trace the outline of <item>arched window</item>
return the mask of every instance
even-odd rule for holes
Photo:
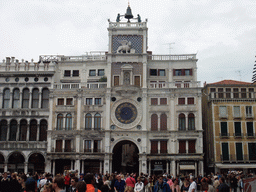
[[[190,113],[188,116],[188,130],[195,130],[195,117],[193,113]]]
[[[15,108],[19,108],[20,106],[19,107],[20,103],[20,92],[18,88],[17,88],[13,90],[13,102],[12,107]]]
[[[58,114],[57,117],[57,130],[62,130],[63,128],[63,115],[62,114]]]
[[[45,120],[41,120],[40,125],[39,140],[40,141],[46,141],[47,139],[47,121]]]
[[[85,129],[91,129],[92,127],[92,115],[90,114],[86,114],[85,119]]]
[[[8,124],[7,126],[7,121],[6,120],[2,120],[1,122],[0,120],[0,141],[6,141],[7,134]]]
[[[152,114],[151,117],[151,130],[153,131],[157,131],[158,129],[158,118],[157,114]]]
[[[16,120],[12,120],[10,123],[10,128],[9,141],[16,141],[17,126],[17,121]]]
[[[29,141],[36,141],[37,135],[37,121],[35,120],[31,120],[30,124],[30,128]]]
[[[29,108],[29,97],[30,93],[29,95],[29,90],[30,89],[27,88],[23,89],[22,98],[22,108]]]
[[[67,114],[66,117],[66,127],[65,125],[66,130],[72,130],[72,115],[71,114]]]
[[[3,108],[9,108],[10,98],[10,90],[9,89],[5,89],[3,92]]]
[[[186,130],[186,128],[185,125],[186,127],[185,122],[185,116],[182,112],[179,116],[179,130]]]
[[[19,137],[19,141],[26,141],[27,135],[27,121],[23,119],[23,120],[20,121],[20,130]]]
[[[97,113],[96,115],[95,113],[94,120],[94,129],[100,129],[101,127],[101,115]]]
[[[160,130],[167,130],[167,115],[165,114],[161,114],[160,119]]]
[[[45,87],[42,91],[42,107],[40,108],[48,108],[49,106],[49,90],[46,88]]]
[[[36,87],[36,89],[33,89],[32,94],[32,108],[38,108],[39,104],[39,91]]]

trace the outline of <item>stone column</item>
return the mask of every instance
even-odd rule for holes
[[[84,173],[84,160],[82,160],[82,166],[81,170],[82,168],[81,173],[85,174]]]
[[[112,172],[112,160],[110,160],[109,163],[110,170],[109,171],[110,175]]]
[[[169,163],[167,159],[166,162],[166,173],[169,174]]]
[[[4,172],[7,172],[8,170],[8,162],[5,162],[4,165]]]
[[[24,173],[27,174],[28,172],[28,162],[24,162]]]
[[[177,161],[177,176],[181,175],[180,174],[180,170],[179,161]]]
[[[78,170],[78,174],[80,174],[80,160],[78,159],[76,160],[75,161],[75,168],[73,169]]]
[[[54,98],[51,92],[49,95],[49,117],[48,130],[51,130],[49,131],[53,130],[54,127],[53,122],[53,114],[55,116],[53,113],[53,98]],[[48,143],[49,145],[49,142]]]
[[[39,94],[39,99],[38,108],[42,108],[41,104],[42,100],[42,93],[40,89]]]
[[[0,102],[1,100],[0,105],[1,110],[3,108],[2,103],[3,105],[3,92],[0,92]]]
[[[170,130],[174,131],[175,130],[177,129],[177,125],[175,128],[175,124],[177,124],[174,122],[178,122],[176,120],[175,105],[175,99],[172,95],[172,97],[170,97],[170,109],[169,113],[170,119],[169,117],[170,121]]]
[[[10,135],[10,122],[7,122],[7,128],[8,126],[7,130],[6,141],[9,141]]]
[[[44,172],[46,172],[49,173],[47,172],[51,173],[51,168],[52,162],[51,161],[46,159],[44,165],[45,163],[45,168]]]
[[[160,127],[161,121],[160,122],[161,118],[160,120],[160,114],[157,114],[158,118],[158,131],[160,131]]]
[[[175,160],[171,160],[171,168],[170,175],[171,173],[174,177],[175,179],[176,177],[176,165]]]
[[[158,141],[158,154],[160,154],[160,149],[161,151],[160,146],[160,141]]]
[[[16,139],[16,141],[19,141],[20,128],[20,124],[18,122],[17,126]]]
[[[71,160],[71,170],[74,170],[74,160]]]
[[[40,129],[40,121],[38,125],[37,123],[37,132],[36,141],[39,141]]]
[[[151,174],[151,160],[149,160],[149,169],[148,172],[150,176]]]
[[[13,102],[13,90],[10,90],[10,97],[9,108],[12,108]]]
[[[21,109],[22,108],[22,91],[20,92],[19,107]],[[2,101],[2,100],[1,100]],[[1,102],[2,103],[2,102]]]
[[[197,167],[198,163],[199,162],[195,161],[195,177],[199,176],[198,175],[198,165]],[[199,169],[200,169],[200,168],[199,167]],[[200,173],[200,170],[199,171]]]
[[[29,95],[29,109],[31,109],[32,103],[32,92],[30,90]],[[50,106],[51,106],[51,105],[50,104]],[[51,110],[51,107],[50,108]]]
[[[30,125],[28,123],[27,128],[27,132],[26,141],[29,141],[30,129]]]
[[[147,62],[143,62],[143,75],[142,88],[145,88],[146,90],[147,86]]]
[[[82,94],[78,94],[77,101],[77,128],[75,129],[80,130],[81,130],[81,113],[82,99]]]
[[[204,168],[203,161],[199,161],[199,174],[203,176],[204,176]]]
[[[52,160],[52,164],[53,168],[52,173],[54,177],[55,175],[55,160]]]
[[[102,168],[102,160],[100,160],[100,168],[99,173],[102,173],[103,175]]]

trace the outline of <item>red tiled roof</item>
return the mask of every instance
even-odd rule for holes
[[[218,82],[212,83],[209,84],[212,85],[238,85],[249,84],[253,84],[249,82],[236,81],[234,80],[223,80]]]

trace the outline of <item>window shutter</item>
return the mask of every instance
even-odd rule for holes
[[[185,69],[181,69],[181,76],[185,76]]]
[[[151,141],[151,153],[158,153],[158,141]]]
[[[195,153],[195,140],[189,140],[188,143],[189,147],[188,145],[189,149],[189,153]]]
[[[156,114],[152,114],[151,119],[151,130],[153,131],[157,131],[158,129],[158,116]]]
[[[167,141],[160,141],[160,153],[167,153]]]
[[[190,74],[192,77],[193,73],[193,70],[191,68],[190,70]]]
[[[175,76],[175,69],[173,69],[173,76]]]
[[[186,153],[186,140],[180,140],[179,143],[179,153]]]

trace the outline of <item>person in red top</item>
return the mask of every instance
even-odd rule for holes
[[[96,187],[96,190],[94,186],[95,182],[95,178],[93,174],[87,174],[84,179],[84,180],[86,184],[86,188],[87,188],[86,192],[101,192],[101,190],[97,189]]]
[[[135,183],[136,183],[135,179],[131,176],[133,176],[133,174],[130,174],[130,176],[126,178],[125,183],[126,181],[126,185],[127,187],[130,186],[133,188],[135,187]]]
[[[67,174],[64,179],[65,179],[65,183],[64,181],[66,191],[68,191],[70,184],[71,176],[70,178],[70,174],[68,171]]]

